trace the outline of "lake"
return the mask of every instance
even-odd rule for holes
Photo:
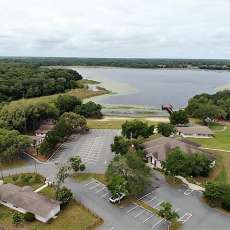
[[[204,93],[213,93],[221,89],[228,88],[230,87],[230,72],[226,71],[191,70],[183,69],[144,69],[101,67],[70,67],[80,73],[85,78],[95,80],[101,82],[100,86],[104,87],[116,93],[116,94],[101,96],[95,99],[98,103],[114,105],[124,105],[147,106],[159,108],[164,104],[171,104],[176,108],[186,107],[188,99],[197,94]]]

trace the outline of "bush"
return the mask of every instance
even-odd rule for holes
[[[57,190],[56,195],[56,199],[61,202],[62,206],[65,206],[72,200],[73,196],[72,191],[65,187],[60,188],[62,189]]]
[[[80,171],[84,171],[86,168],[85,164],[81,164],[80,167]]]
[[[34,221],[35,219],[35,215],[34,214],[30,212],[26,212],[24,215],[24,220],[30,222]]]
[[[12,176],[12,179],[15,183],[18,179],[18,176],[17,175],[13,175],[15,176]]]
[[[159,123],[157,129],[158,127],[158,133],[159,133],[166,137],[170,137],[172,135],[176,133],[176,130],[174,125],[165,123]]]
[[[12,223],[16,225],[17,225],[23,222],[24,218],[24,215],[23,214],[18,212],[14,212],[12,218]]]

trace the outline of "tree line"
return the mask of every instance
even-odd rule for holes
[[[69,89],[76,88],[80,86],[77,81],[82,79],[82,76],[77,72],[73,70],[67,69],[56,69],[40,68],[34,65],[19,64],[11,63],[4,63],[0,62],[0,103],[20,99],[24,97],[27,98],[37,97],[59,93],[62,93]]]

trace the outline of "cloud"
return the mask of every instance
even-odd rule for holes
[[[1,23],[0,38],[0,55],[57,56],[107,57],[124,57],[175,58],[230,58],[230,23],[229,19],[230,5],[230,0],[124,0],[64,0],[48,0],[44,1],[32,0],[20,0],[20,5],[18,0],[0,0],[0,19]]]

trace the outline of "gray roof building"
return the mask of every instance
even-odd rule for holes
[[[34,214],[36,219],[37,219],[43,222],[47,222],[47,221],[55,216],[60,210],[60,202],[34,192],[30,186],[21,187],[11,184],[4,184],[0,185],[0,203],[8,207],[23,213],[28,212],[30,212]]]

